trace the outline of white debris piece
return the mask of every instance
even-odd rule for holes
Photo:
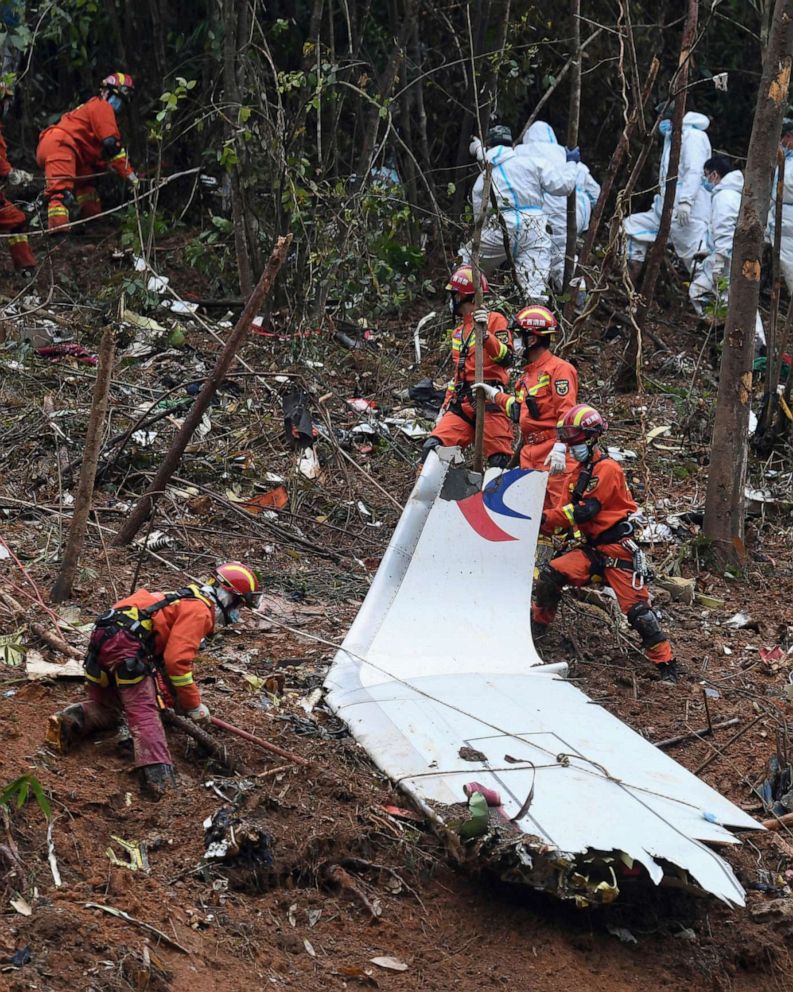
[[[427,458],[364,603],[326,677],[327,703],[346,723],[378,767],[404,790],[433,822],[453,831],[466,797],[463,787],[473,781],[498,794],[502,804],[489,818],[488,864],[507,877],[585,904],[611,901],[618,893],[620,865],[640,864],[657,885],[668,877],[732,903],[744,904],[744,891],[727,862],[711,847],[739,843],[729,828],[760,829],[754,820],[565,680],[567,664],[544,665],[535,651],[530,632],[532,567],[545,489],[546,474],[513,469],[490,482],[484,492],[474,491],[458,449],[448,448]],[[613,865],[613,885],[590,868],[599,857],[601,865]],[[492,630],[500,631],[498,650],[493,650]]]

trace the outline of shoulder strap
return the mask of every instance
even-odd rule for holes
[[[146,619],[150,619],[154,614],[174,603],[184,599],[204,599],[198,592],[196,587],[192,586],[177,591],[168,593],[160,600],[145,608],[139,608],[139,614]]]
[[[596,464],[606,460],[610,457],[607,453],[601,452],[601,457],[597,463],[593,461],[592,457],[587,461],[582,470],[577,483],[571,495],[571,502],[577,502],[581,501],[592,478]]]

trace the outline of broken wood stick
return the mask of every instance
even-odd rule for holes
[[[669,747],[688,740],[711,735],[714,730],[721,729],[736,725],[741,722],[739,718],[732,718],[727,720],[712,724],[707,727],[696,730],[692,730],[682,734],[656,742],[654,746],[660,748]]]
[[[85,903],[85,908],[93,908],[123,920],[136,926],[154,935],[167,945],[187,955],[191,954],[186,948],[160,930],[151,925],[140,920],[115,907],[100,904],[90,903]]]
[[[267,751],[303,767],[311,767],[313,763],[299,755],[284,749],[222,720],[216,717],[210,717],[210,723],[215,726],[254,744]]]
[[[160,713],[164,724],[180,730],[203,747],[221,764],[230,771],[241,776],[246,776],[250,773],[247,768],[229,755],[225,746],[221,744],[210,734],[187,717],[179,715],[167,708]]]
[[[730,738],[727,742],[719,748],[715,749],[713,754],[702,763],[699,767],[694,770],[694,774],[698,775],[718,759],[722,757],[728,748],[752,728],[761,720],[766,718],[767,714],[761,713]]]
[[[97,370],[84,446],[84,452],[75,500],[73,514],[60,571],[50,592],[50,601],[60,603],[71,596],[73,582],[84,544],[93,495],[97,464],[101,448],[104,424],[106,420],[114,354],[114,332],[109,324],[105,329],[101,340]]]
[[[768,830],[773,831],[779,831],[784,827],[793,827],[793,812],[762,821],[762,826]]]
[[[292,233],[279,237],[261,276],[221,353],[212,372],[205,381],[202,389],[185,419],[182,426],[149,486],[133,508],[126,523],[118,532],[113,543],[117,546],[127,546],[136,535],[151,509],[152,494],[165,491],[167,484],[177,468],[184,452],[212,399],[227,373],[263,301],[269,293],[291,245]]]

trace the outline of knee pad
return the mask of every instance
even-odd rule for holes
[[[650,606],[646,603],[639,603],[631,607],[627,614],[628,623],[636,630],[641,639],[642,646],[646,648],[654,646],[666,640],[667,636],[662,629],[657,616]]]
[[[560,601],[565,580],[564,576],[553,568],[550,564],[546,563],[541,567],[535,587],[535,601],[538,607],[545,608],[555,608]]]
[[[432,435],[423,443],[421,457],[421,463],[423,464],[431,451],[438,447],[442,446],[440,439]]]
[[[488,457],[488,465],[493,468],[499,468],[506,469],[511,459],[511,455],[504,453],[496,453]]]

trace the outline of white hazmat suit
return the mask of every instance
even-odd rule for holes
[[[548,225],[550,229],[551,249],[550,279],[555,289],[560,292],[562,285],[567,234],[567,197],[546,193],[543,199]],[[566,160],[566,149],[558,143],[553,127],[542,121],[536,121],[527,130],[520,145],[515,149],[519,155],[546,162],[554,168],[564,167]],[[576,171],[577,209],[577,233],[580,234],[588,228],[592,210],[600,193],[600,186],[593,178],[587,166],[578,162]]]
[[[540,160],[517,154],[513,148],[501,145],[487,150],[485,154],[492,167],[492,186],[501,216],[506,224],[520,288],[526,300],[547,300],[547,285],[550,267],[550,240],[547,231],[544,198],[546,192],[566,197],[576,186],[576,165],[565,161],[566,156],[563,149],[561,163],[554,165],[545,160]],[[482,230],[480,250],[480,265],[487,275],[506,259],[502,229],[491,203],[482,204],[484,176],[479,175],[472,192],[473,213],[476,220],[485,209],[485,222]],[[460,249],[463,263],[471,263],[471,243]]]
[[[793,296],[793,149],[785,152],[786,159],[783,192],[782,215],[780,251],[780,269],[786,284],[789,293]],[[772,188],[772,195],[767,226],[766,240],[773,246],[775,233],[776,207],[777,171],[775,170]]]
[[[709,217],[709,195],[702,185],[703,165],[712,155],[711,145],[706,132],[710,122],[705,115],[694,112],[687,112],[683,121],[681,153],[673,216],[669,239],[687,270],[691,272],[694,255],[705,247]],[[633,262],[644,262],[649,245],[656,240],[659,229],[671,149],[671,132],[665,136],[659,169],[659,192],[655,194],[652,209],[629,215],[622,225],[627,238],[627,258]]]
[[[708,304],[714,302],[719,306],[727,304],[734,235],[740,209],[744,183],[744,176],[740,170],[733,170],[722,177],[711,193],[710,218],[708,229],[707,246],[709,253],[699,266],[689,288],[689,295],[695,311],[702,317]],[[756,316],[755,335],[760,343],[766,342],[759,312]]]

